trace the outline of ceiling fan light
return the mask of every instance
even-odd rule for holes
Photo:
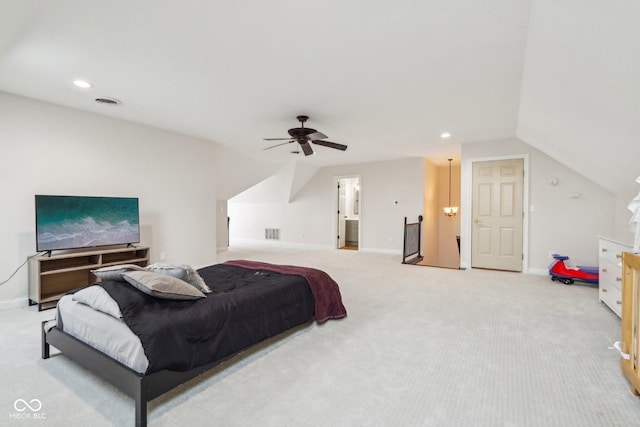
[[[271,141],[276,141],[281,140],[288,141],[265,148],[263,150],[274,148],[289,143],[297,142],[301,148],[306,157],[315,154],[310,144],[313,144],[344,151],[348,148],[346,145],[324,140],[328,136],[312,128],[304,127],[304,123],[308,120],[309,116],[298,116],[297,118],[300,122],[300,127],[294,128],[288,130],[289,138],[264,138],[264,140]]]

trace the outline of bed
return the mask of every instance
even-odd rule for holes
[[[315,269],[242,260],[235,260],[202,268],[196,271],[212,292],[195,299],[166,299],[145,293],[121,280],[103,280],[76,293],[64,296],[58,303],[56,319],[42,323],[42,359],[50,358],[50,345],[135,399],[135,426],[145,426],[147,422],[147,402],[212,368],[224,360],[253,345],[314,319],[318,323],[345,317],[346,313],[337,283],[325,272]],[[100,300],[76,298],[83,295],[100,295]]]

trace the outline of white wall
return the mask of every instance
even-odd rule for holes
[[[517,131],[516,136],[557,159],[612,192],[629,191],[637,188],[633,181],[640,173],[638,162],[640,158],[638,107],[640,92],[638,44],[640,46],[640,27],[637,22],[640,15],[640,2],[633,0],[558,1],[552,0],[534,0],[531,5]]]
[[[513,140],[468,144],[462,145],[462,158],[465,163],[467,159],[528,154],[529,158],[529,256],[528,264],[530,272],[544,273],[551,261],[548,255],[550,251],[569,256],[574,264],[585,265],[598,265],[598,235],[612,235],[614,227],[614,195],[600,186],[520,140]],[[463,245],[470,242],[471,236],[467,236],[463,226],[462,237]],[[558,184],[554,187],[547,182],[552,178],[558,178]],[[464,257],[463,251],[462,265],[470,265],[470,260]],[[573,193],[581,194],[579,198],[570,198]],[[464,177],[462,185],[471,185]],[[471,209],[463,205],[461,209]]]
[[[151,261],[159,261],[159,252],[165,252],[167,262],[177,262],[200,266],[216,262],[216,178],[212,160],[215,156],[215,143],[115,119],[40,102],[0,92],[0,147],[1,151],[0,184],[0,234],[2,241],[0,248],[0,281],[5,280],[28,256],[35,253],[35,227],[34,194],[116,196],[139,197],[142,245],[151,245]],[[27,293],[27,269],[26,265],[7,283],[0,286],[0,308],[26,303]]]
[[[252,189],[229,201],[228,208],[231,219],[230,232],[231,238],[264,240],[264,228],[281,228],[281,241],[334,248],[336,244],[337,229],[336,220],[337,196],[336,177],[361,176],[360,250],[379,251],[402,254],[404,216],[408,216],[410,221],[416,221],[423,208],[423,158],[413,158],[402,160],[337,166],[321,168],[290,202],[263,202],[269,199],[278,200],[280,190],[277,186],[259,185],[261,195],[256,194],[256,202],[249,197]],[[271,198],[264,192],[273,192],[277,196]]]
[[[259,161],[249,157],[227,147],[216,144],[215,155],[209,159],[214,168],[217,173],[216,186],[216,193],[219,200],[226,200],[244,191],[259,182],[267,178],[280,169],[280,164],[271,164]]]
[[[640,194],[640,187],[635,191],[628,191],[615,194],[614,217],[614,228],[612,237],[617,239],[622,242],[633,246],[634,240],[633,228],[629,221],[633,213],[627,208],[630,201]]]

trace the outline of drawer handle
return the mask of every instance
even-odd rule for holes
[[[602,248],[601,252],[602,251],[603,252],[607,252],[608,250],[606,248]]]
[[[603,293],[607,292],[607,290],[608,289],[604,288],[602,290]]]
[[[616,277],[616,281],[621,282],[622,281],[621,277]]]
[[[622,257],[622,254],[620,253],[618,254],[616,254],[616,258],[619,259],[623,258]]]
[[[622,303],[622,301],[618,300],[616,302],[617,305],[621,305]]]
[[[602,268],[602,272],[605,273],[608,271],[606,268]]]

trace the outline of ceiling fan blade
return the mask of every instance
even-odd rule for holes
[[[288,144],[294,142],[293,140],[289,140],[289,141],[282,143],[271,146],[263,149],[263,151],[266,150],[280,146]]]
[[[307,134],[307,139],[311,141],[313,141],[327,138],[327,136],[322,133],[317,131],[308,135]]]
[[[332,148],[344,151],[347,149],[347,145],[340,144],[328,141],[320,140],[316,140],[318,141],[310,141],[315,144]]]
[[[263,138],[263,140],[268,141],[289,140],[291,140],[291,138]]]
[[[303,151],[306,157],[307,156],[314,154],[313,150],[309,143],[305,141],[306,142],[300,142],[300,145]]]

